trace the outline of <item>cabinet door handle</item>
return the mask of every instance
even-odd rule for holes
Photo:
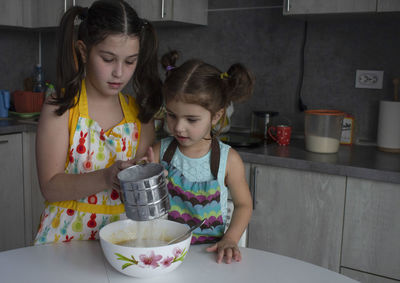
[[[161,0],[161,19],[164,19],[164,15],[165,5],[165,0]]]
[[[8,140],[0,140],[0,144],[7,144],[8,142]]]
[[[290,12],[290,0],[286,0],[288,1],[285,3],[287,3],[286,8],[286,12]]]
[[[253,169],[252,179],[251,190],[252,199],[253,205],[253,210],[255,210],[256,204],[255,198],[256,196],[257,178],[258,172],[258,168],[256,165]]]

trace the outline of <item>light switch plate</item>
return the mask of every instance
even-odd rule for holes
[[[356,73],[355,87],[358,88],[378,89],[382,89],[383,87],[383,77],[384,71],[376,70],[357,70]]]

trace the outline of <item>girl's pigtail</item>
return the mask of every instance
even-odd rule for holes
[[[58,40],[57,69],[56,92],[56,96],[48,103],[59,106],[55,111],[57,115],[61,115],[75,104],[74,98],[81,88],[81,81],[84,76],[84,68],[81,57],[76,45],[76,34],[74,24],[76,17],[87,14],[87,8],[76,6],[69,9],[64,15],[61,20],[59,29]]]
[[[238,102],[243,101],[250,97],[253,91],[254,87],[254,82],[255,80],[252,74],[246,67],[239,63],[236,63],[231,66],[226,73],[221,73],[221,78],[225,83],[225,93],[227,100],[228,104],[231,102]]]
[[[161,60],[161,64],[163,68],[164,68],[166,72],[166,76],[168,76],[175,67],[176,69],[176,61],[178,60],[179,56],[178,52],[175,50],[171,51],[170,51],[162,56]]]
[[[161,91],[162,83],[158,71],[158,62],[157,58],[158,48],[158,44],[154,28],[148,21],[142,19],[142,25],[140,33],[140,52],[137,65],[134,76],[133,83],[133,88],[136,94],[136,100],[140,109],[138,117],[140,121],[145,123],[148,122],[159,109],[162,103],[162,95]]]

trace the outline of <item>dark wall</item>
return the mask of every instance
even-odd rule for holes
[[[166,27],[157,23],[156,27],[160,41],[160,55],[172,48],[181,51],[183,61],[190,58],[197,57],[215,65],[223,71],[236,62],[242,62],[252,70],[256,77],[255,95],[245,103],[235,105],[233,125],[240,127],[250,127],[251,110],[275,110],[293,122],[295,132],[303,132],[304,114],[298,108],[298,89],[301,63],[303,37],[305,32],[305,20],[296,18],[282,16],[281,1],[249,1],[239,0],[233,1],[209,0],[208,26]],[[379,100],[391,98],[393,92],[392,79],[400,75],[400,18],[389,15],[375,16],[333,16],[307,20],[307,39],[305,43],[305,51],[304,78],[302,90],[303,102],[310,108],[322,108],[339,109],[354,114],[356,121],[356,137],[375,140],[376,136]],[[33,32],[0,30],[1,74],[1,88],[16,88],[23,77],[29,75],[37,58],[37,35]],[[354,88],[356,69],[384,70],[383,90],[360,89]],[[55,32],[42,32],[43,62],[46,79],[55,81]]]

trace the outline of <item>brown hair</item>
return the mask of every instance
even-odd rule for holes
[[[166,71],[166,78],[162,89],[165,100],[178,99],[186,103],[198,104],[211,112],[212,116],[220,109],[224,109],[232,102],[237,102],[245,100],[252,94],[254,85],[254,78],[250,71],[240,63],[232,64],[226,72],[222,72],[215,67],[200,60],[194,59],[184,62],[181,66],[177,67],[176,62],[179,56],[178,51],[171,51],[162,56],[161,63]]]
[[[100,0],[93,3],[89,9],[78,6],[71,7],[64,15],[61,20],[59,32],[58,46],[57,69],[56,96],[48,103],[60,106],[55,112],[60,116],[75,104],[74,97],[80,94],[81,82],[84,77],[84,64],[76,45],[76,40],[82,40],[90,53],[91,48],[105,39],[108,35],[119,34],[139,37],[140,47],[137,65],[133,77],[132,81],[137,103],[140,111],[138,117],[142,122],[148,122],[159,108],[162,102],[161,87],[161,81],[158,74],[157,61],[158,44],[154,28],[148,21],[141,19],[130,5],[121,0]],[[74,24],[77,17],[82,21],[76,29]]]

